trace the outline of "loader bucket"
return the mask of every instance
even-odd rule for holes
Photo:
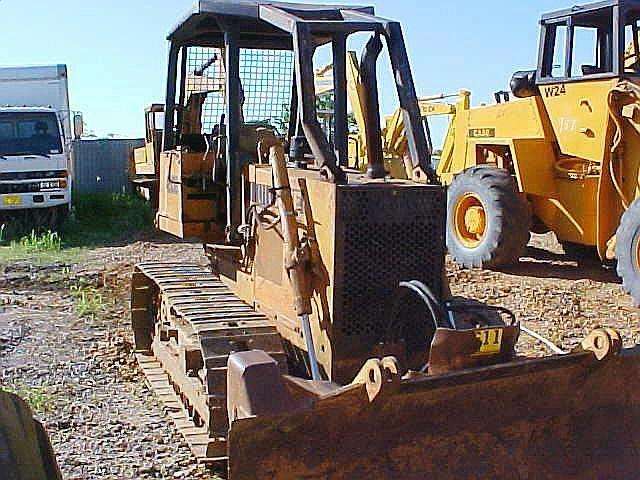
[[[640,347],[598,360],[590,351],[562,356],[523,360],[436,376],[419,375],[383,384],[376,395],[366,384],[354,384],[317,397],[315,401],[299,401],[296,408],[282,401],[291,410],[239,419],[232,422],[229,444],[230,480],[259,479],[515,479],[634,479],[640,469]],[[293,397],[300,398],[299,380],[288,387]]]

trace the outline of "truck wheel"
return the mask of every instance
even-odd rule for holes
[[[617,271],[622,280],[625,291],[631,295],[636,306],[640,306],[640,200],[636,200],[622,217],[621,222],[616,235],[616,245]]]
[[[531,216],[529,205],[525,198],[519,194],[516,183],[508,171],[491,167],[475,166],[456,176],[449,189],[448,196],[447,235],[447,244],[449,252],[457,264],[467,268],[496,268],[517,262],[530,238]]]
[[[55,231],[60,231],[69,217],[70,213],[69,207],[66,205],[56,206],[52,214],[52,226]]]
[[[566,255],[571,258],[579,261],[586,260],[598,260],[598,253],[596,247],[584,245],[576,243],[566,241],[562,241],[561,244]]]

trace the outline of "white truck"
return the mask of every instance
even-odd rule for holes
[[[71,155],[73,137],[81,135],[81,119],[75,119],[69,106],[67,67],[62,65],[35,67],[0,67],[0,224],[15,221],[28,222],[27,228],[54,227],[68,214],[71,202],[72,165]]]

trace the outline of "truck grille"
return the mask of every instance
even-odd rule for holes
[[[31,183],[9,184],[0,184],[0,194],[8,194],[27,193],[40,192],[40,182],[29,182]]]
[[[67,178],[67,172],[63,170],[54,170],[50,171],[37,171],[15,172],[10,172],[0,173],[0,181],[15,181],[28,180],[58,178]]]

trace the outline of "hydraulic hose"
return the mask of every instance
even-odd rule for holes
[[[612,156],[609,165],[609,172],[615,189],[625,210],[629,208],[631,202],[627,198],[619,182],[615,169],[614,160],[622,158],[618,153],[622,146],[624,131],[624,126],[620,117],[614,106],[615,97],[617,93],[633,95],[636,99],[640,98],[638,89],[625,82],[620,84],[610,91],[608,98],[607,104],[610,116],[613,120],[616,127],[616,132],[613,139],[613,145],[611,149]]]

